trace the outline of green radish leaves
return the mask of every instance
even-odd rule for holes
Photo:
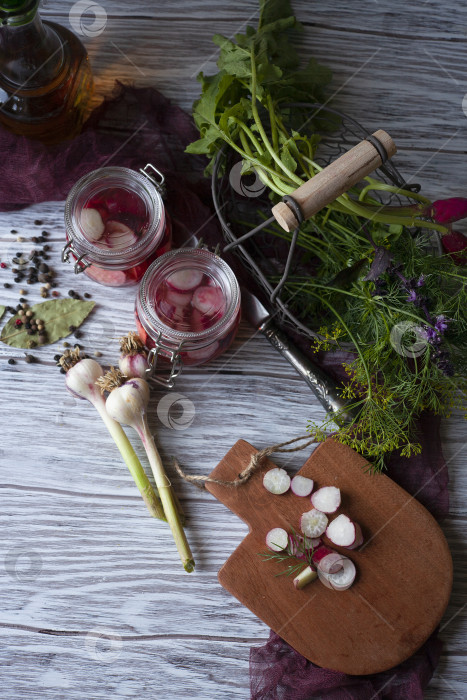
[[[37,342],[39,334],[33,335],[28,335],[24,323],[20,326],[15,325],[17,320],[25,321],[25,317],[15,315],[8,320],[3,329],[0,338],[2,342],[10,346],[20,348],[30,348],[32,340],[38,345],[50,344],[71,334],[70,327],[78,328],[94,308],[95,302],[66,298],[62,299],[55,299],[36,304],[31,307],[33,314],[32,318],[43,321],[44,331],[40,333],[46,337],[46,341],[42,343]]]
[[[305,115],[301,122],[305,124],[304,133],[296,133],[287,118],[287,111],[282,104],[286,102],[325,102],[324,89],[331,79],[331,71],[313,59],[301,70],[299,55],[290,42],[289,30],[302,28],[294,17],[289,0],[260,0],[260,14],[257,29],[248,26],[243,34],[236,34],[234,40],[217,34],[212,39],[219,48],[218,73],[212,76],[198,75],[202,88],[202,96],[193,106],[193,116],[201,138],[188,146],[187,153],[206,154],[211,159],[205,174],[210,173],[219,148],[225,143],[238,150],[243,159],[272,168],[273,180],[280,189],[273,188],[279,195],[282,191],[280,181],[285,179],[286,186],[290,186],[290,170],[306,180],[311,174],[302,170],[305,162],[299,155],[309,156],[314,150],[316,139],[309,115]],[[280,160],[272,162],[271,146],[265,143],[262,132],[263,126],[268,133],[272,128],[275,151]],[[283,144],[289,140],[294,143]],[[285,171],[280,166],[282,161]]]

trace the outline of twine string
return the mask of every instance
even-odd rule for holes
[[[258,469],[265,458],[276,452],[288,453],[289,452],[296,452],[304,449],[310,445],[322,441],[307,434],[265,448],[251,455],[249,463],[243,471],[233,480],[224,480],[212,478],[206,475],[190,475],[183,471],[177,460],[173,460],[175,469],[181,478],[203,490],[206,483],[213,483],[225,486],[234,487],[238,487],[246,483],[249,479]],[[303,444],[291,448],[286,446],[306,440]]]

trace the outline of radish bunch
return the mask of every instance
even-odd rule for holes
[[[266,544],[270,550],[309,562],[308,566],[294,578],[294,586],[299,589],[318,577],[321,582],[330,589],[341,591],[347,590],[354,582],[356,575],[355,565],[349,558],[334,551],[322,543],[321,537],[325,534],[332,544],[349,549],[355,549],[363,544],[363,536],[359,524],[353,521],[346,514],[340,514],[330,520],[329,516],[337,512],[341,504],[341,490],[334,486],[324,486],[313,492],[314,484],[312,479],[298,475],[291,479],[285,470],[280,468],[272,468],[263,475],[263,484],[267,491],[275,495],[281,495],[291,489],[294,494],[300,497],[310,497],[313,508],[303,513],[300,520],[300,529],[303,535],[290,535],[282,528],[275,528],[266,534]]]

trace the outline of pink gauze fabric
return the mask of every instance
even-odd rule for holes
[[[209,183],[202,178],[203,158],[184,154],[185,146],[198,137],[190,116],[153,88],[135,88],[117,83],[115,94],[94,111],[81,134],[71,141],[50,148],[9,133],[0,127],[0,154],[2,162],[2,176],[0,180],[0,211],[10,211],[44,201],[62,201],[79,178],[93,169],[113,165],[138,169],[150,162],[164,172],[168,186],[167,207],[174,223],[174,240],[185,240],[193,233],[212,243],[222,240],[219,228],[213,214]],[[414,656],[395,668],[372,676],[350,676],[315,666],[295,651],[272,631],[266,645],[251,650],[250,659],[251,698],[255,700],[308,700],[313,697],[331,700],[420,700],[438,662],[442,645],[435,632]],[[448,473],[441,449],[438,418],[426,414],[419,420],[419,438],[424,448],[421,455],[409,459],[393,456],[388,467],[388,475],[419,500],[438,518],[448,514]],[[336,377],[342,377],[341,353],[323,353],[318,360],[321,366]],[[229,258],[241,278],[243,274],[237,260]],[[309,347],[298,335],[296,340],[309,355]]]

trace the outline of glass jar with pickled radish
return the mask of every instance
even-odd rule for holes
[[[105,167],[91,172],[81,178],[71,189],[65,204],[66,244],[62,251],[62,261],[67,262],[73,257],[75,274],[84,273],[93,280],[107,286],[119,287],[133,285],[139,282],[150,265],[157,257],[170,250],[172,234],[170,220],[164,207],[161,194],[164,178],[153,166],[149,165],[139,172],[124,167]]]
[[[235,275],[225,261],[216,254],[205,249],[180,249],[166,253],[155,261],[146,272],[139,289],[136,300],[136,322],[139,335],[147,347],[151,349],[149,359],[153,370],[156,363],[163,368],[167,366],[171,369],[168,384],[178,374],[183,365],[200,365],[210,361],[225,351],[233,341],[240,319],[240,290]]]

